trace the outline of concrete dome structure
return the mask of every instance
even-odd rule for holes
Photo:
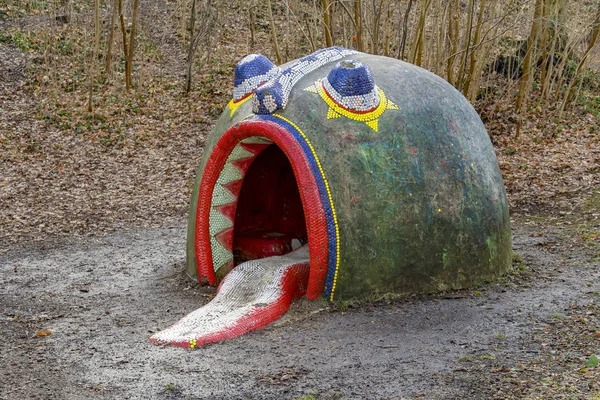
[[[423,293],[465,288],[493,279],[507,270],[511,264],[511,238],[506,193],[492,144],[476,111],[454,87],[432,73],[399,60],[331,47],[278,68],[267,62],[263,56],[251,55],[242,60],[236,69],[234,97],[217,122],[203,152],[191,201],[187,251],[187,272],[192,278],[216,284],[241,262],[288,254],[299,246],[309,253],[306,281],[300,285],[310,300],[323,296],[328,300],[358,298],[371,295]]]

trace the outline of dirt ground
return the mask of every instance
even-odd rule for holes
[[[39,247],[15,247],[0,259],[0,334],[0,399],[83,399],[252,399],[415,398],[438,399],[471,398],[597,398],[600,394],[600,374],[597,368],[584,368],[584,363],[600,346],[600,263],[570,225],[543,226],[530,220],[520,220],[514,223],[515,270],[499,282],[473,290],[366,303],[342,303],[331,306],[324,302],[297,301],[283,319],[259,332],[194,350],[156,346],[147,337],[208,301],[215,289],[198,286],[183,275],[185,230],[182,223],[161,229],[127,231],[98,238],[81,239]]]

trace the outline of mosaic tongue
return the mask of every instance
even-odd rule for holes
[[[191,313],[172,326],[152,336],[149,340],[161,344],[166,343],[178,346],[193,347],[235,337],[261,328],[278,319],[287,311],[292,300],[305,294],[310,266],[308,246],[304,246],[295,251],[281,256],[269,257],[242,263],[225,276],[216,296],[210,303]]]

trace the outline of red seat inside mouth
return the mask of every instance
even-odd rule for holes
[[[250,231],[239,234],[236,239],[236,245],[234,249],[234,253],[237,262],[241,262],[261,258],[279,255],[283,255],[291,251],[301,243],[299,239],[291,235],[278,232],[264,231]]]
[[[237,205],[234,227],[234,240],[233,245],[235,266],[244,261],[288,253],[298,246],[307,242],[307,232],[305,218],[301,199],[298,187],[291,164],[281,149],[275,145],[271,145],[259,154],[250,166],[244,178]]]

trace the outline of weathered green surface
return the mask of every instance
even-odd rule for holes
[[[345,118],[327,119],[328,106],[318,95],[303,90],[319,79],[325,77],[335,63],[330,64],[304,77],[293,91],[288,105],[281,115],[295,122],[304,132],[315,148],[330,186],[339,224],[341,259],[335,299],[363,297],[370,294],[429,292],[468,287],[492,279],[508,269],[511,263],[511,237],[506,193],[492,144],[477,113],[461,94],[440,78],[420,68],[389,58],[360,54],[349,57],[369,65],[377,84],[400,109],[385,111],[379,119],[378,133],[362,122]],[[229,119],[229,109],[225,110],[207,144],[198,172],[200,176],[207,158],[221,134],[228,127],[252,113],[249,100]],[[193,222],[188,233],[188,273],[195,276],[192,240]],[[190,222],[194,221],[198,179],[191,203]]]

